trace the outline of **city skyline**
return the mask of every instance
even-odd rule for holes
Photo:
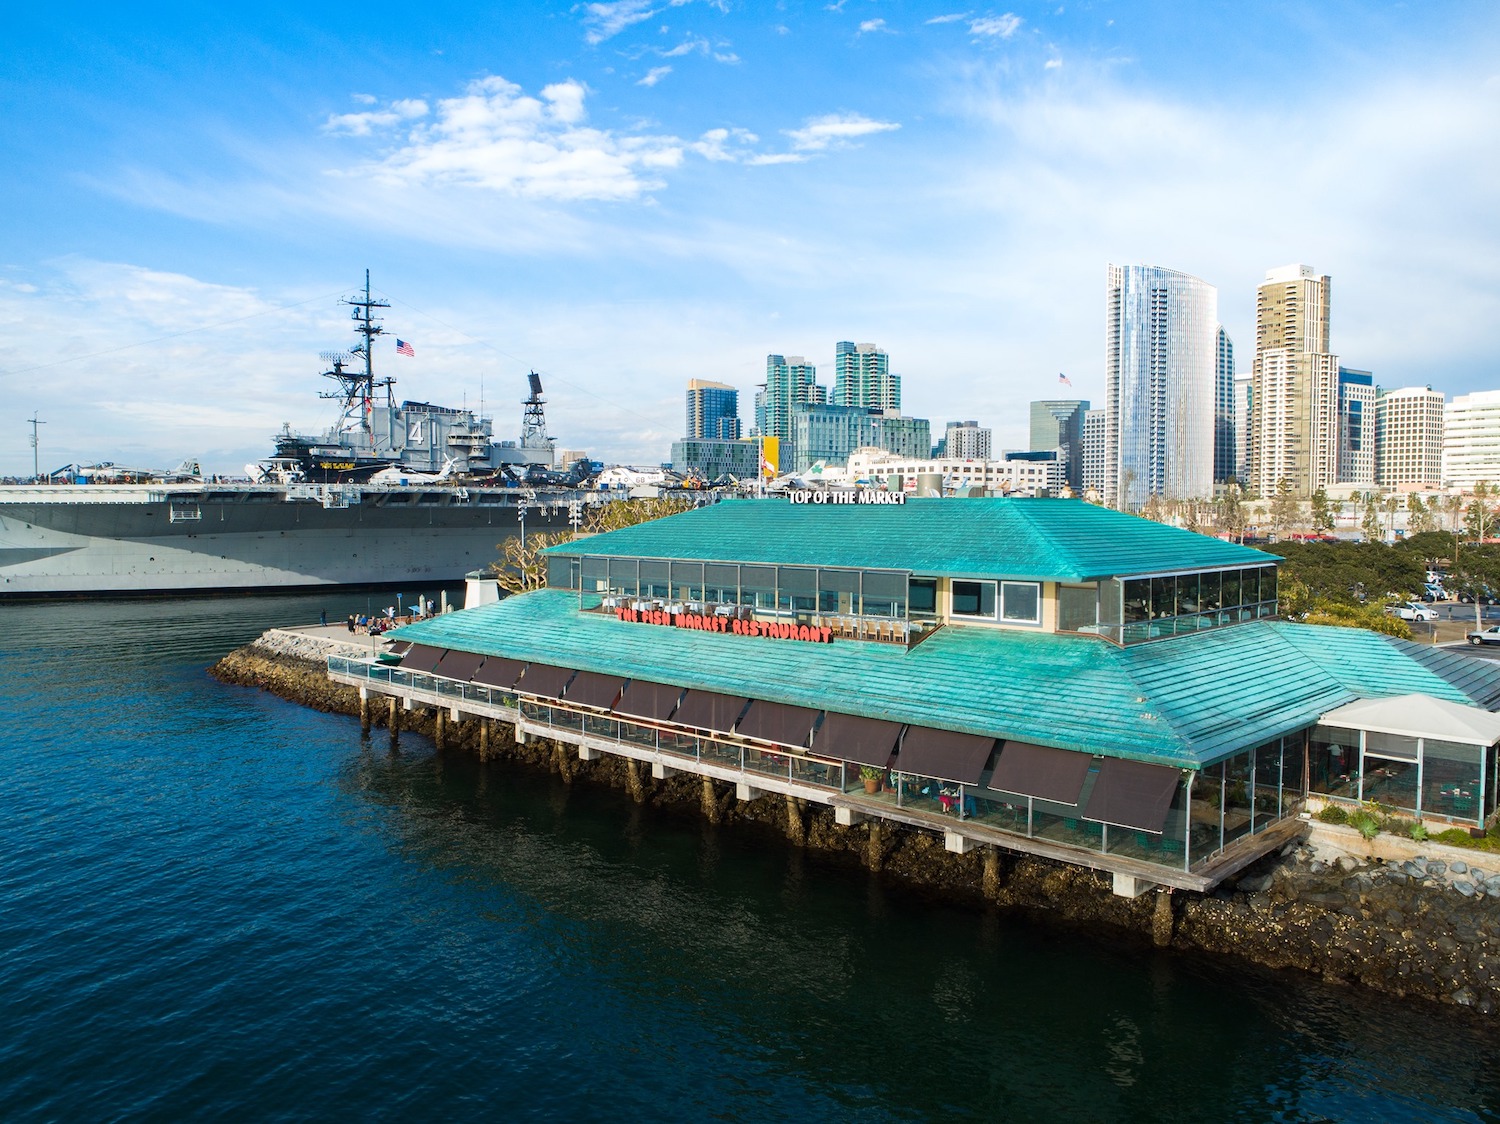
[[[1079,398],[1104,400],[1098,271],[1105,262],[1161,263],[1212,283],[1244,373],[1259,279],[1279,262],[1310,261],[1338,280],[1337,354],[1392,387],[1435,384],[1454,396],[1492,388],[1496,377],[1487,331],[1500,312],[1495,273],[1500,226],[1489,200],[1500,164],[1500,14],[1480,4],[1409,13],[1367,4],[1229,12],[1021,6],[996,12],[858,2],[760,12],[709,3],[516,4],[492,13],[439,5],[391,14],[377,29],[279,4],[197,13],[21,9],[13,15],[2,128],[12,172],[0,188],[7,253],[0,265],[0,314],[9,344],[0,374],[16,417],[41,416],[42,468],[96,460],[167,465],[193,455],[221,472],[266,455],[281,423],[316,432],[333,419],[316,397],[321,353],[352,342],[338,300],[368,269],[392,306],[386,323],[416,354],[376,356],[403,396],[492,412],[498,437],[515,436],[528,369],[542,372],[559,442],[610,461],[659,462],[679,429],[682,384],[694,376],[752,389],[767,352],[796,353],[833,372],[838,339],[875,340],[899,360],[907,415],[981,418],[1004,449],[1025,446],[1028,402],[1051,395],[1060,369]],[[1274,218],[1262,207],[1283,175],[1260,159],[1270,148],[1321,189]],[[30,475],[30,428],[17,422],[0,443],[0,474]]]

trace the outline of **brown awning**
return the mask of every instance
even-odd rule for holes
[[[412,642],[408,641],[391,641],[386,649],[389,654],[398,655],[402,655],[412,646]]]
[[[442,657],[444,650],[419,643],[414,643],[404,654],[400,665],[403,670],[422,672],[431,672]]]
[[[517,690],[534,695],[558,698],[564,687],[574,674],[574,670],[543,664],[533,663],[528,665],[524,675],[515,686]]]
[[[683,688],[642,680],[633,680],[628,685],[623,695],[614,708],[616,713],[650,720],[663,721],[670,717],[683,692]]]
[[[730,732],[745,706],[747,700],[743,697],[729,696],[707,691],[690,690],[673,718],[674,723],[699,729],[720,732]]]
[[[1166,816],[1181,780],[1179,769],[1107,757],[1103,762],[1083,814],[1086,819],[1157,834],[1162,832]]]
[[[564,697],[568,703],[602,709],[609,709],[620,695],[623,679],[616,675],[612,676],[580,671],[570,684]]]
[[[735,732],[742,736],[793,747],[806,747],[813,724],[819,714],[819,710],[756,700],[741,720]]]
[[[811,748],[814,753],[882,768],[888,764],[900,731],[900,724],[887,721],[832,712],[828,712],[814,737]]]
[[[442,657],[434,670],[434,674],[465,682],[470,680],[483,662],[485,657],[480,654],[452,650],[448,650]]]
[[[475,682],[497,688],[507,689],[514,686],[524,666],[524,662],[504,657],[492,656],[487,658],[471,679]]]
[[[1065,805],[1077,805],[1092,759],[1091,755],[1016,741],[1006,741],[987,787],[994,790],[1029,796]]]
[[[901,771],[966,784],[977,784],[996,740],[992,737],[915,726],[910,726],[904,738],[897,764]]]

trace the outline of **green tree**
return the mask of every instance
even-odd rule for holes
[[[1231,482],[1215,501],[1215,518],[1218,529],[1222,532],[1235,536],[1239,541],[1243,542],[1247,521],[1247,514],[1244,491],[1239,484]]]
[[[1311,498],[1311,527],[1314,532],[1323,533],[1333,529],[1335,522],[1335,514],[1330,504],[1329,498],[1325,488],[1319,487],[1313,494]]]
[[[1408,498],[1407,504],[1408,516],[1407,532],[1409,536],[1415,534],[1436,530],[1433,508],[1428,506],[1417,493],[1412,493]],[[1432,502],[1436,505],[1436,499]]]
[[[1381,541],[1382,537],[1381,521],[1378,492],[1368,491],[1362,495],[1363,513],[1361,523],[1361,528],[1367,542],[1376,542]]]
[[[1275,494],[1270,505],[1270,518],[1273,530],[1280,536],[1297,523],[1300,515],[1300,505],[1290,483],[1285,477],[1277,482]]]

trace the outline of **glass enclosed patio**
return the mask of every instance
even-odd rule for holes
[[[1395,698],[1360,700],[1323,715],[1309,742],[1309,793],[1345,802],[1375,802],[1419,818],[1432,818],[1481,827],[1496,807],[1496,744],[1500,739],[1500,715],[1420,695],[1408,695]]]

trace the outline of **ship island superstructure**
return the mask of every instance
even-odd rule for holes
[[[491,419],[465,409],[395,399],[392,378],[377,376],[371,351],[385,331],[376,312],[390,305],[372,295],[367,271],[363,290],[348,300],[358,342],[349,352],[324,353],[336,389],[321,396],[338,402],[339,416],[322,435],[309,436],[284,428],[269,459],[247,467],[250,482],[223,482],[180,469],[156,475],[117,468],[69,471],[44,484],[0,486],[0,599],[42,597],[273,590],[330,586],[453,581],[496,560],[507,538],[579,525],[588,508],[610,497],[592,487],[587,461],[554,470],[554,441],[547,433],[540,376],[530,373],[519,442],[494,442]]]

